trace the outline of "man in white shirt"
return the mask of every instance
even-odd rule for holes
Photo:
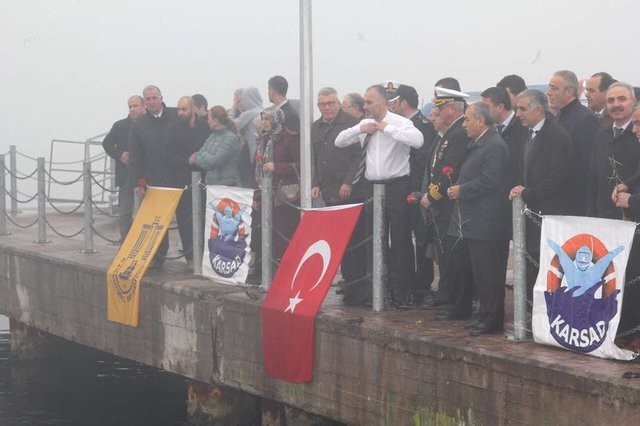
[[[398,307],[414,306],[411,290],[414,268],[409,211],[406,199],[411,190],[409,176],[410,171],[409,158],[411,148],[420,148],[424,142],[422,134],[409,119],[388,111],[384,86],[375,85],[368,88],[364,96],[366,113],[372,118],[365,118],[358,124],[341,132],[335,140],[336,147],[345,147],[359,142],[365,152],[363,166],[356,175],[356,181],[364,176],[369,182],[385,184],[385,203],[386,219],[390,235],[391,245],[388,258],[392,304]]]

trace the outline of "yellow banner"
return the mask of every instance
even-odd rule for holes
[[[139,307],[140,283],[162,240],[167,230],[184,189],[149,187],[145,195],[131,227],[113,262],[107,272],[108,321],[120,323],[134,327],[138,327]]]

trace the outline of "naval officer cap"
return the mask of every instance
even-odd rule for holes
[[[385,97],[387,101],[393,101],[397,99],[398,97],[397,91],[400,84],[398,81],[392,80],[386,80],[381,83],[384,89],[385,93]]]
[[[449,102],[454,101],[465,101],[465,99],[470,98],[470,95],[460,91],[445,88],[441,87],[435,87],[434,91],[435,93],[435,99],[433,103],[434,106],[439,107]]]

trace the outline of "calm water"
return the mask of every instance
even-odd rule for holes
[[[186,425],[187,382],[181,377],[74,344],[69,344],[69,356],[66,360],[18,361],[10,357],[9,320],[0,315],[0,426],[30,425]]]

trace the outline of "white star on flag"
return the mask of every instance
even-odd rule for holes
[[[293,298],[289,298],[289,303],[288,307],[284,310],[284,312],[291,311],[293,314],[296,307],[303,299],[299,298],[300,292],[299,290],[298,293]]]

